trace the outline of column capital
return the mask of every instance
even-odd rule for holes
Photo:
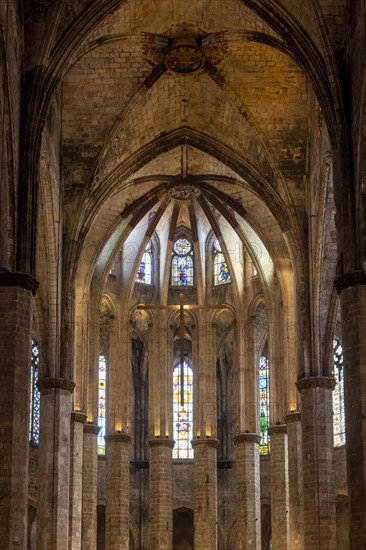
[[[366,285],[366,271],[356,270],[355,271],[349,272],[344,273],[334,280],[334,285],[339,295],[344,289],[360,285]]]
[[[113,433],[115,434],[110,434],[105,436],[105,442],[108,443],[113,442],[122,443],[126,443],[130,444],[132,440],[132,436],[126,433]]]
[[[87,415],[79,411],[72,411],[71,415],[71,419],[73,422],[77,422],[83,424],[85,424],[87,419]]]
[[[306,377],[298,380],[296,384],[299,392],[303,391],[305,389],[311,389],[322,388],[326,389],[333,390],[335,386],[335,379],[332,377],[315,376]]]
[[[91,423],[86,423],[84,426],[84,433],[91,434],[98,436],[99,432],[100,432],[100,428],[97,424]]]
[[[205,437],[207,438],[196,438],[192,440],[191,444],[193,448],[206,447],[210,447],[217,448],[219,445],[219,440],[215,438],[209,438]]]
[[[242,443],[257,443],[259,446],[261,439],[261,435],[254,433],[247,432],[243,432],[236,435],[233,440],[235,446],[236,446]]]
[[[72,393],[75,387],[75,383],[72,380],[58,377],[54,378],[50,377],[46,377],[38,380],[37,385],[39,391],[47,389],[62,389],[68,391]]]
[[[148,441],[148,445],[150,448],[155,447],[167,447],[173,449],[175,442],[174,440],[167,438],[164,439],[159,437],[160,438],[156,437],[157,438],[150,438]]]
[[[293,411],[288,413],[287,413],[284,419],[287,425],[297,422],[300,422],[301,420],[301,413],[298,411]]]
[[[268,427],[268,435],[271,436],[274,434],[287,434],[287,424],[275,424]]]
[[[30,274],[17,272],[11,272],[4,269],[0,273],[0,286],[15,287],[20,287],[26,290],[31,291],[33,295],[35,295],[39,286],[39,282],[32,276]]]

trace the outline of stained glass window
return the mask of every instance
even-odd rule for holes
[[[270,451],[270,442],[268,433],[269,421],[269,414],[270,408],[269,403],[269,367],[268,358],[264,355],[260,356],[259,369],[259,400],[260,422],[260,432],[261,436],[260,447],[260,455],[268,455]]]
[[[172,286],[192,286],[194,278],[193,259],[193,251],[191,243],[185,239],[178,239],[174,244],[173,248],[171,270],[171,282]]]
[[[193,436],[193,373],[190,364],[185,360],[181,369],[180,362],[175,366],[173,372],[173,437],[175,441],[175,445],[173,451],[173,459],[191,459],[195,456],[191,444]],[[181,398],[182,387],[183,389],[183,401]]]
[[[98,436],[98,454],[103,455],[105,454],[105,441],[104,439],[106,431],[106,395],[107,373],[107,369],[106,360],[104,355],[100,354],[99,356],[98,381],[98,425],[100,429]]]
[[[216,286],[224,284],[231,282],[230,274],[227,265],[224,254],[222,252],[221,246],[217,238],[214,243],[214,253],[213,257],[214,275],[214,285]]]
[[[338,339],[334,339],[333,344],[334,378],[335,376],[336,384],[333,394],[333,425],[334,445],[339,446],[344,445],[346,441],[345,430],[345,415],[344,392],[344,374],[343,351],[341,343]]]
[[[151,246],[151,242],[149,242],[146,248],[139,266],[136,278],[136,282],[142,284],[152,284],[152,269]]]
[[[40,393],[37,387],[39,372],[39,350],[36,342],[32,339],[31,364],[30,396],[30,413],[29,436],[30,442],[37,445],[39,444],[40,428]]]

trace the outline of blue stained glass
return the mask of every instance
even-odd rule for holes
[[[145,252],[143,255],[142,260],[140,263],[137,274],[136,278],[136,282],[142,284],[151,284],[152,280],[152,276],[151,278],[152,272],[151,265],[152,265],[150,252]]]
[[[173,256],[172,263],[172,273],[171,282],[172,286],[193,286],[193,261],[192,257],[188,255],[183,257],[177,256]]]
[[[104,438],[106,433],[106,385],[107,381],[106,378],[107,372],[106,361],[105,356],[101,354],[99,357],[98,378],[98,425],[100,429],[98,436],[98,454],[103,455],[105,454],[105,442]]]
[[[341,343],[338,339],[334,339],[333,344],[334,377],[336,382],[335,388],[333,392],[333,428],[334,446],[340,446],[346,444],[345,423],[345,413],[344,390],[344,374],[343,351]]]
[[[260,425],[260,432],[261,436],[260,447],[260,455],[268,455],[270,451],[270,442],[268,433],[270,405],[269,396],[269,391],[270,387],[269,380],[269,367],[268,358],[263,355],[260,357],[259,370],[259,395]]]
[[[175,441],[175,445],[173,451],[173,459],[192,459],[194,456],[194,452],[191,446],[191,442],[193,437],[193,372],[191,367],[187,361],[183,362],[183,374],[181,370],[180,362],[175,366],[173,372],[173,437]],[[183,405],[181,401],[181,373],[183,376]]]
[[[214,273],[214,285],[216,286],[224,284],[231,282],[231,277],[227,265],[224,254],[222,252],[221,246],[217,238],[214,243],[214,255],[213,259]]]
[[[39,350],[36,342],[32,339],[31,364],[30,396],[30,412],[29,435],[30,442],[36,445],[39,445],[40,429],[40,393],[37,388],[39,372]]]

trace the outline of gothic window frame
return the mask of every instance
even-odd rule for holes
[[[152,244],[151,240],[149,240],[144,250],[141,260],[140,260],[138,269],[136,274],[135,281],[138,285],[148,286],[153,284],[153,263]],[[145,279],[147,274],[149,279],[148,281],[139,279],[139,274],[141,267],[143,263],[145,264],[144,269],[145,267]],[[146,270],[146,266],[148,266],[148,270]]]
[[[193,418],[194,396],[193,383],[194,385],[194,374],[191,359],[185,358],[183,363],[184,373],[184,395],[186,396],[182,407],[180,399],[181,395],[180,386],[181,382],[180,377],[180,372],[181,366],[180,361],[176,361],[173,366],[172,375],[173,405],[173,437],[175,444],[172,453],[173,460],[194,460],[194,450],[191,444],[194,437],[193,432]],[[183,419],[183,428],[178,427],[182,422],[181,414],[183,410],[186,416]],[[187,422],[190,426],[187,428]],[[187,433],[187,437],[183,436]]]
[[[40,393],[38,389],[40,354],[38,344],[36,340],[32,338],[31,349],[31,359],[30,380],[30,384],[29,388],[30,392],[30,405],[29,428],[29,440],[32,445],[37,446],[39,445],[40,437],[40,408],[41,404],[40,397]]]
[[[106,432],[107,405],[108,377],[108,363],[107,356],[102,347],[101,346],[98,356],[98,405],[97,424],[100,429],[98,434],[97,443],[97,452],[98,456],[105,456],[106,452],[105,438]],[[104,398],[104,417],[101,413],[101,404]],[[100,367],[104,362],[104,370]]]
[[[195,283],[195,273],[194,250],[194,246],[192,242],[187,236],[183,235],[177,237],[173,243],[171,259],[170,268],[170,286],[173,288],[190,288],[194,287]],[[191,273],[189,276],[189,283],[185,284],[179,284],[177,281],[177,276],[173,272],[174,269],[179,261],[181,262],[186,260],[189,265],[187,269],[191,269]],[[180,241],[184,241],[190,245],[187,252],[178,252],[178,248],[177,243]]]
[[[333,339],[332,355],[333,367],[333,373],[336,383],[332,396],[333,426],[333,443],[334,447],[339,447],[346,444],[345,419],[344,379],[344,373],[343,348],[341,339],[336,336]]]
[[[231,283],[231,278],[230,271],[228,267],[227,262],[220,243],[218,239],[216,238],[213,243],[212,247],[213,251],[212,258],[213,266],[212,270],[213,274],[213,287],[223,286]],[[227,273],[228,279],[220,281],[220,273],[224,272],[224,279]],[[226,267],[226,272],[225,271]]]
[[[270,420],[270,368],[268,356],[263,350],[259,357],[258,364],[258,389],[259,411],[259,426],[261,438],[259,446],[259,452],[261,456],[268,456],[270,453],[270,438],[268,431]]]

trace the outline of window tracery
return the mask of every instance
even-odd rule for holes
[[[176,240],[173,246],[171,269],[171,286],[193,286],[194,278],[193,249],[191,242],[183,238],[181,238]]]
[[[260,433],[261,437],[260,446],[259,445],[261,455],[268,455],[270,451],[270,443],[268,431],[269,424],[270,402],[269,364],[268,359],[265,355],[261,355],[259,363],[259,401],[260,423]]]
[[[215,287],[224,284],[230,283],[231,279],[228,267],[218,239],[215,239],[213,247],[214,251],[213,258],[214,283]]]
[[[191,443],[193,436],[193,372],[190,364],[185,360],[182,366],[179,362],[173,369],[173,437],[175,444],[173,451],[173,459],[193,459],[194,453]],[[183,400],[181,394],[183,388]]]
[[[344,374],[343,349],[340,340],[335,338],[333,341],[333,354],[334,376],[336,383],[332,398],[333,404],[333,428],[334,446],[340,446],[346,444],[345,423],[345,414],[344,391]]]
[[[152,284],[152,261],[151,244],[150,240],[147,245],[138,269],[135,281],[140,284]]]
[[[40,429],[40,393],[37,388],[39,373],[39,362],[40,358],[39,353],[39,349],[36,341],[32,339],[31,362],[30,396],[30,412],[29,435],[30,442],[36,445],[39,445]]]
[[[107,374],[107,365],[105,356],[102,354],[99,355],[98,370],[98,425],[100,428],[97,445],[98,453],[100,455],[105,455],[105,442],[104,438],[106,434],[106,396]]]

